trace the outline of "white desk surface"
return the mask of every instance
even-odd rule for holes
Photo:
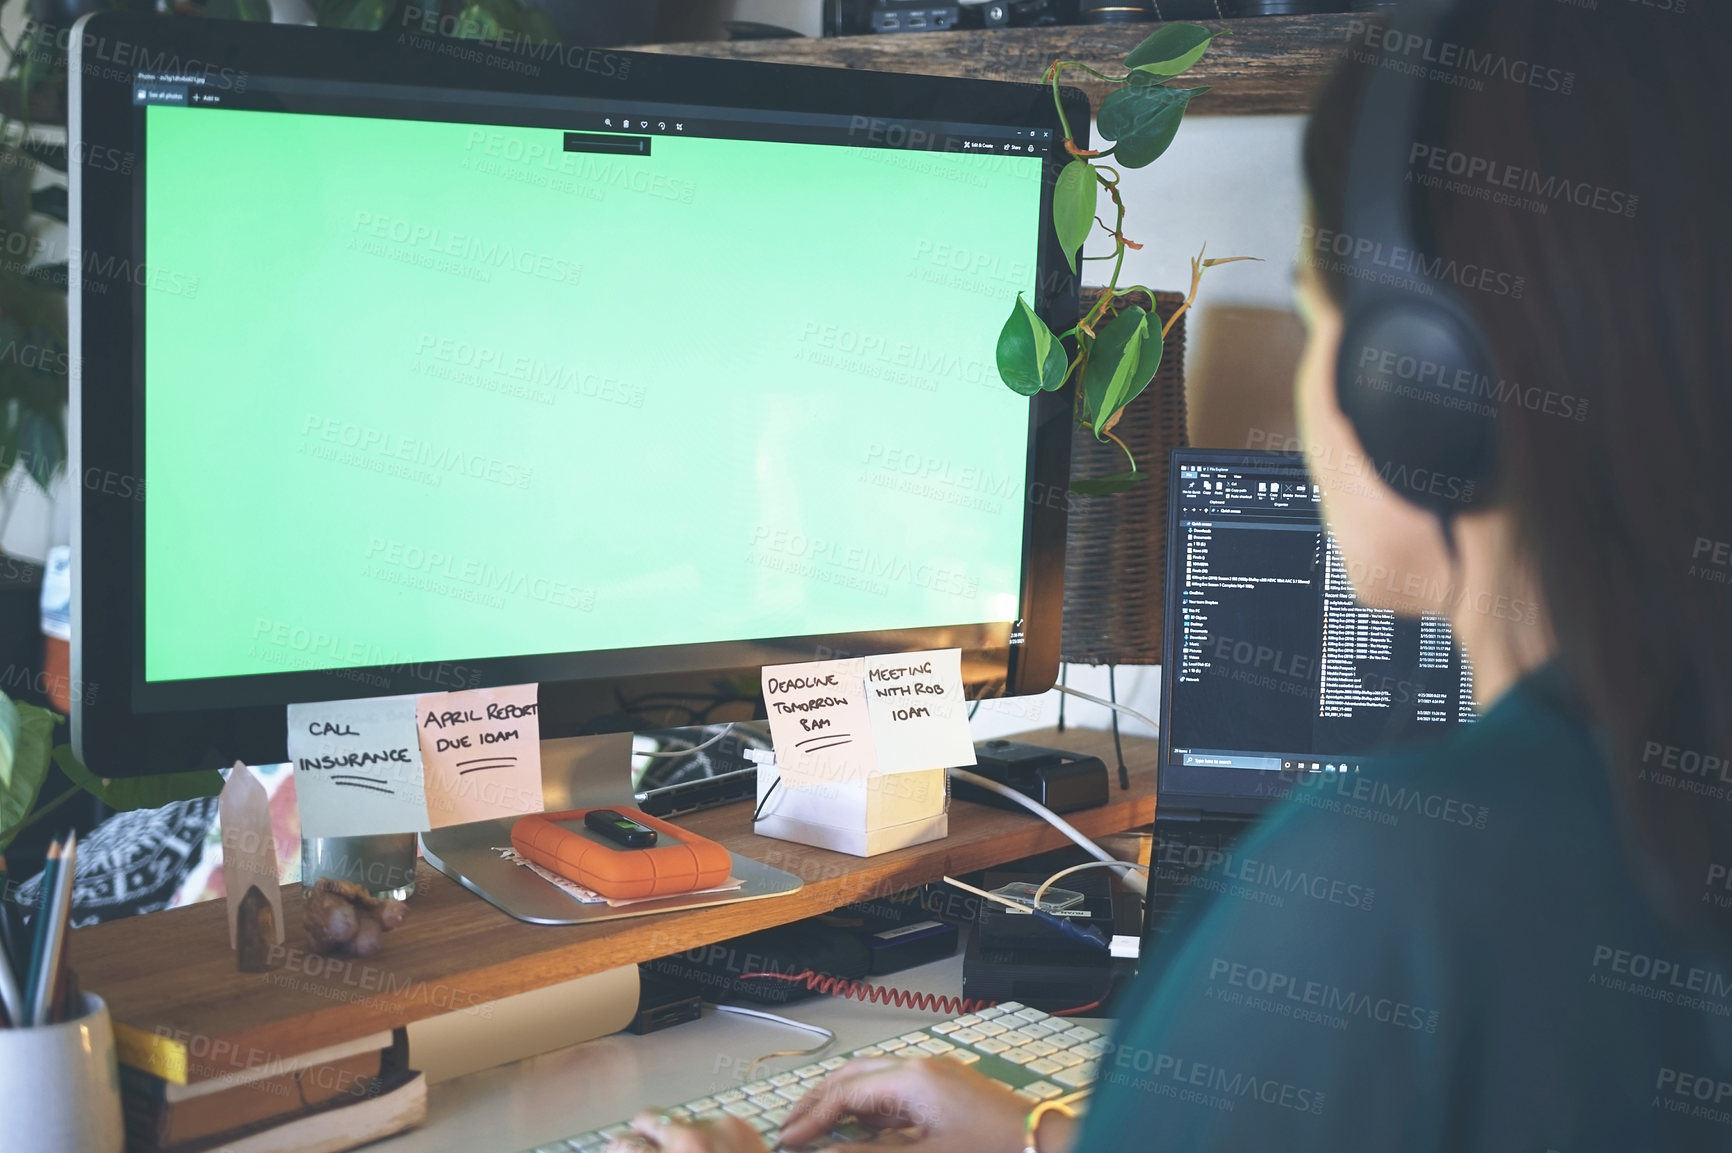
[[[541,1144],[619,1122],[648,1106],[672,1106],[741,1084],[748,1064],[766,1052],[815,1046],[822,1037],[758,1019],[721,1013],[706,1003],[701,1020],[642,1036],[624,1032],[430,1086],[428,1119],[423,1127],[365,1147],[369,1153],[523,1153]],[[786,1006],[751,1006],[835,1031],[837,1041],[820,1054],[767,1061],[752,1074],[760,1078],[953,1017],[835,997],[815,997]],[[868,982],[908,990],[958,995],[962,986],[961,950],[953,957]],[[1105,1023],[1085,1017],[1078,1021],[1103,1029]]]

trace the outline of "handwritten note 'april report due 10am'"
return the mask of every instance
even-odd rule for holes
[[[468,822],[542,811],[537,685],[288,706],[288,750],[294,765],[303,836],[345,836],[424,831]]]
[[[961,680],[960,650],[951,649],[764,667],[762,681],[779,772],[790,782],[859,780],[870,776],[976,764]]]

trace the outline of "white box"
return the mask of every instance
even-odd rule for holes
[[[760,835],[866,857],[938,839],[948,835],[948,778],[944,768],[893,774],[876,774],[857,781],[819,782],[796,788],[781,780],[774,765],[761,763],[758,770],[758,813],[753,829]]]

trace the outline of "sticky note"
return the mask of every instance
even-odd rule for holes
[[[427,813],[433,828],[543,811],[537,686],[532,684],[422,695],[416,701],[416,724],[425,772]]]
[[[872,722],[866,708],[864,659],[847,659],[763,667],[762,682],[779,773],[792,784],[864,779],[876,771],[877,759]]]
[[[905,654],[864,657],[864,684],[880,774],[890,774],[976,764],[961,676],[960,648]]]
[[[287,706],[287,740],[289,757],[293,765],[303,836],[347,836],[426,831],[429,827],[417,726],[416,696],[401,696],[292,705]]]

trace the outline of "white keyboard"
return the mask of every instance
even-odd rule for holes
[[[674,1119],[714,1119],[729,1115],[742,1119],[772,1143],[794,1102],[852,1057],[891,1055],[914,1057],[937,1056],[957,1060],[1002,1083],[1032,1103],[1070,1095],[1091,1086],[1105,1039],[1095,1030],[1014,1002],[1008,1002],[858,1049],[847,1056],[837,1056],[757,1080],[664,1111]],[[599,1153],[613,1137],[629,1130],[624,1122],[535,1147],[525,1153]],[[854,1119],[844,1119],[831,1134],[831,1142],[870,1141],[873,1132]],[[830,1142],[820,1141],[806,1148],[820,1148]],[[882,1136],[901,1143],[894,1132]]]

